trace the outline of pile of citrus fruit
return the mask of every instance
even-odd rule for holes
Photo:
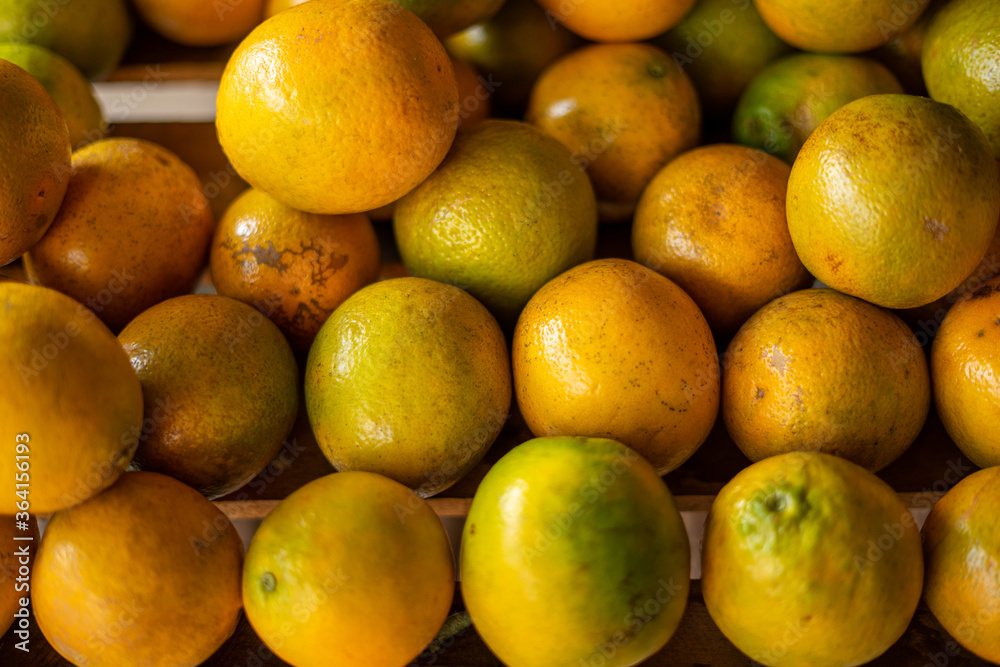
[[[466,617],[499,660],[513,667],[640,664],[665,646],[685,616],[694,548],[707,612],[727,639],[757,664],[847,667],[877,659],[905,633],[922,598],[958,647],[1000,664],[1000,0],[219,0],[52,0],[0,0],[0,482],[0,624],[23,642],[34,623],[57,653],[76,665],[198,665],[225,644],[243,613],[269,651],[293,666],[404,667],[464,622],[448,619],[459,575]],[[172,151],[151,141],[112,135],[90,85],[116,68],[130,41],[136,16],[152,32],[192,49],[230,45],[217,96],[217,138],[234,172],[249,184],[217,220],[198,174]],[[309,429],[335,473],[318,477],[273,506],[246,547],[217,499],[251,484],[299,427]],[[877,472],[904,455],[933,411],[976,471],[952,486],[922,523]],[[714,499],[703,528],[681,514],[661,476],[682,467],[715,429],[723,429],[747,459]],[[427,499],[449,489],[481,464],[506,424],[521,420],[534,436],[496,459],[471,498],[457,560],[444,525]]]

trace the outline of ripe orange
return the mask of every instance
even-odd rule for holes
[[[220,143],[237,172],[253,186],[296,210],[329,214],[363,212],[388,204],[410,191],[438,166],[451,145],[459,121],[457,83],[445,50],[429,28],[414,15],[388,0],[313,0],[277,14],[260,25],[240,44],[226,66],[219,89],[216,122]]]
[[[925,98],[903,95],[873,95],[854,101],[831,114],[809,137],[795,161],[788,184],[787,213],[790,235],[800,258],[809,271],[826,285],[885,307],[910,308],[933,302],[959,285],[979,263],[994,235],[1000,213],[1000,180],[993,155],[981,130],[954,108]]]
[[[931,387],[926,359],[913,333],[894,315],[858,299],[827,289],[812,289],[795,292],[772,301],[748,320],[731,341],[723,362],[723,417],[728,433],[743,452],[753,461],[789,451],[817,451],[836,454],[876,472],[894,460],[915,440],[929,411]]]
[[[616,221],[630,218],[644,188],[660,168],[678,154],[697,145],[700,133],[701,117],[697,95],[688,77],[667,54],[649,44],[603,44],[582,48],[560,59],[544,72],[534,87],[525,118],[555,137],[571,151],[575,162],[586,169],[594,186],[603,220]]]
[[[263,520],[249,547],[242,578],[247,617],[256,632],[277,656],[299,667],[408,665],[432,639],[445,621],[454,593],[455,567],[448,535],[435,512],[409,489],[380,475],[364,472],[346,472],[324,476],[296,490]]]
[[[276,323],[296,350],[307,350],[319,329],[336,307],[354,292],[377,279],[380,267],[379,243],[368,217],[361,213],[338,216],[331,216],[299,212],[284,205],[265,194],[251,188],[233,202],[217,226],[210,256],[213,283],[220,294],[238,299],[255,307]]]
[[[0,59],[0,144],[3,148],[3,159],[0,163],[0,267],[19,257],[39,240],[51,224],[60,206],[66,191],[70,172],[70,142],[66,124],[56,103],[39,82],[29,73],[9,61]]]
[[[462,130],[446,160],[434,174],[397,204],[393,226],[401,257],[413,275],[458,285],[484,303],[504,326],[512,325],[526,302],[547,280],[593,256],[597,226],[596,203],[590,181],[566,148],[550,135],[529,124],[502,120],[487,120]]]
[[[479,74],[472,64],[452,56],[450,60],[454,69],[459,97],[459,127],[484,120],[490,116],[491,106],[491,93],[481,79]]]
[[[771,457],[742,470],[716,496],[705,524],[702,549],[702,591],[709,614],[727,638],[755,662],[774,667],[839,667],[865,664],[882,654],[904,633],[918,605],[924,572],[919,533],[914,517],[891,487],[874,475],[845,460],[824,454],[795,452]]]
[[[785,197],[789,168],[784,162],[759,150],[734,145],[722,144],[699,148],[679,156],[660,171],[646,189],[636,213],[632,233],[632,246],[636,260],[670,278],[686,291],[699,306],[714,331],[731,334],[760,307],[780,295],[811,285],[814,280],[797,257],[789,235],[785,215]]]
[[[241,610],[240,577],[243,560],[243,544],[235,527],[221,511],[191,488],[168,476],[146,472],[131,472],[121,477],[115,485],[80,505],[56,513],[49,522],[37,554],[31,582],[31,602],[40,631],[57,652],[75,665],[197,665],[208,659],[234,632]]]
[[[679,22],[694,4],[696,0],[600,0],[596,1],[574,0],[537,0],[545,10],[549,21],[563,23],[571,30],[588,39],[600,42],[626,42],[642,40],[664,32]]]
[[[232,0],[217,2],[205,2],[201,0],[135,0],[134,4],[142,20],[160,34],[169,39],[188,46],[213,46],[231,43],[243,38],[262,20],[264,0]]]
[[[931,359],[934,384],[935,404],[946,430],[962,451],[977,465],[984,467],[1000,465],[1000,446],[996,435],[1000,426],[1000,277],[996,277],[969,294],[951,308],[941,325],[933,344]]]
[[[776,34],[792,46],[813,52],[848,53],[866,51],[885,43],[894,35],[902,32],[917,21],[930,0],[844,0],[835,3],[824,0],[753,0],[765,21]]]
[[[195,171],[170,151],[146,140],[114,138],[96,142],[74,152],[69,186],[59,214],[42,240],[24,258],[31,281],[59,290],[90,307],[115,333],[141,312],[165,299],[190,292],[205,266],[214,223],[209,204]]]
[[[1000,467],[995,466],[973,473],[958,483],[934,506],[923,527],[923,542],[926,565],[924,595],[927,605],[940,623],[963,647],[991,663],[1000,663],[1000,543],[1000,526],[997,521],[1000,510]]]
[[[519,407],[527,425],[536,436],[575,435],[619,440],[644,456],[661,475],[676,468],[702,444],[716,420],[719,402],[719,369],[714,343],[708,326],[697,306],[675,283],[651,270],[625,259],[600,259],[575,267],[547,283],[531,299],[517,323],[512,345],[515,390]]]

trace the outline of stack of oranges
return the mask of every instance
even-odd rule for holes
[[[288,0],[203,3],[186,0],[135,0],[136,13],[154,32],[190,47],[235,44],[218,89],[216,131],[225,156],[248,187],[217,221],[197,175],[176,154],[150,141],[109,137],[86,80],[104,76],[121,58],[132,28],[121,0],[65,0],[40,26],[23,0],[0,0],[0,264],[0,450],[0,572],[31,542],[33,618],[56,651],[75,664],[201,664],[233,634],[241,609],[271,652],[292,665],[409,665],[440,631],[452,604],[456,565],[445,528],[424,499],[446,490],[478,466],[507,422],[521,418],[534,437],[495,462],[476,492],[463,530],[460,569],[467,616],[498,659],[514,667],[638,664],[665,646],[685,613],[691,558],[688,529],[661,477],[685,464],[719,421],[748,462],[714,499],[701,542],[702,592],[713,621],[738,650],[765,665],[857,665],[875,659],[901,638],[921,598],[961,647],[1000,663],[1000,284],[1000,0],[852,0],[835,4],[814,0]],[[244,556],[236,529],[211,501],[243,487],[277,455],[298,421],[309,429],[335,470],[292,493],[263,521]],[[923,526],[877,473],[913,444],[933,408],[959,449],[980,468],[942,498]],[[11,577],[0,592],[0,626],[28,604]],[[35,513],[52,514],[35,549]]]

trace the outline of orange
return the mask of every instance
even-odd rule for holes
[[[697,145],[700,133],[701,113],[696,93],[687,76],[664,52],[649,44],[610,44],[585,47],[565,56],[547,69],[536,83],[525,118],[555,137],[571,151],[575,162],[588,170],[601,208],[601,219],[620,220],[629,219],[644,188],[660,168],[676,155]]]
[[[478,633],[504,664],[525,667],[551,667],[555,665],[600,665],[618,667],[640,664],[664,645],[678,627],[687,601],[690,575],[690,551],[687,533],[668,489],[652,467],[635,452],[613,440],[564,436],[534,439],[517,446],[491,467],[475,494],[462,536],[461,573],[463,598]]]
[[[923,566],[919,533],[915,519],[891,487],[872,474],[846,460],[820,453],[790,453],[768,458],[741,471],[717,495],[706,520],[702,546],[702,590],[707,609],[722,633],[753,661],[772,667],[837,667],[866,664],[888,650],[905,631],[917,607],[921,593]]]
[[[195,171],[170,151],[149,141],[127,138],[112,138],[93,143],[74,153],[69,186],[62,207],[46,235],[24,258],[31,281],[59,290],[87,305],[114,331],[120,331],[135,315],[168,298],[192,291],[205,264],[215,221]]]
[[[114,486],[79,506],[56,513],[49,522],[37,554],[31,585],[31,602],[39,628],[54,650],[74,664],[114,667],[127,664],[198,665],[210,657],[235,631],[241,608],[240,577],[244,548],[235,527],[215,506],[192,489],[167,476],[142,471],[125,474]]]
[[[214,499],[244,486],[274,458],[294,424],[298,408],[298,372],[293,353],[277,327],[252,307],[227,297],[200,294],[183,296],[165,301],[140,314],[118,336],[137,373],[143,389],[145,417],[134,464],[136,468],[169,474]]]
[[[1000,465],[1000,447],[996,435],[1000,426],[1000,277],[996,277],[965,296],[949,310],[938,331],[932,347],[931,363],[936,408],[948,433],[966,456],[981,467]]]
[[[869,55],[887,67],[901,83],[906,93],[916,95],[927,95],[921,64],[921,55],[928,26],[941,0],[931,0],[918,20],[903,31],[894,32],[890,40],[875,50]]]
[[[56,103],[33,76],[13,63],[0,59],[0,144],[3,150],[0,162],[0,267],[19,257],[40,239],[54,219],[66,192],[70,169],[70,142],[66,124]]]
[[[732,134],[736,142],[764,150],[792,164],[805,141],[822,121],[845,104],[868,95],[903,92],[899,83],[888,69],[873,60],[853,56],[798,53],[778,59],[762,69],[743,91],[733,115]]]
[[[567,149],[548,134],[528,124],[510,121],[488,120],[463,129],[442,166],[397,205],[394,217],[395,236],[403,262],[414,275],[459,285],[485,304],[504,326],[512,325],[526,302],[543,284],[563,271],[593,257],[597,225],[596,203],[591,183]]]
[[[557,23],[550,23],[545,13],[534,0],[506,0],[502,8],[492,19],[475,24],[446,40],[446,47],[453,55],[476,66],[484,75],[486,91],[492,95],[491,100],[513,117],[520,118],[536,79],[548,65],[580,44],[580,39]]]
[[[913,308],[938,299],[959,285],[982,259],[993,237],[1000,214],[1000,177],[984,133],[953,107],[924,98],[902,95],[873,95],[852,102],[830,115],[809,137],[794,163],[788,185],[787,216],[792,241],[805,267],[826,285],[887,308]]]
[[[952,105],[981,127],[988,139],[995,157],[1000,160],[1000,59],[997,55],[1000,50],[1000,0],[952,0],[942,6],[932,19],[927,29],[921,60],[927,90],[933,99]]]
[[[574,32],[590,40],[601,42],[625,42],[642,40],[664,32],[679,22],[694,4],[694,0],[537,0],[544,9],[551,24],[561,23]]]
[[[866,51],[885,43],[893,36],[904,31],[918,20],[930,0],[846,0],[836,3],[819,0],[753,0],[764,20],[779,37],[791,45],[808,51],[838,53],[850,53]]]
[[[67,126],[71,145],[77,148],[103,137],[106,130],[100,108],[94,96],[92,86],[69,61],[53,52],[33,44],[8,42],[0,44],[0,59],[7,60],[25,69],[41,83],[59,107]]]
[[[514,381],[518,405],[528,427],[537,436],[576,435],[619,440],[645,457],[661,475],[676,468],[702,444],[715,422],[719,404],[719,370],[715,347],[709,327],[695,303],[675,283],[651,270],[625,259],[600,259],[578,266],[547,283],[530,301],[516,325],[512,346]]]
[[[324,476],[300,488],[282,502],[262,522],[249,546],[242,578],[247,617],[256,632],[278,657],[298,667],[337,665],[406,665],[416,658],[443,625],[452,601],[455,581],[454,561],[448,537],[436,513],[409,489],[385,477],[365,472],[349,472]]]
[[[307,350],[319,329],[336,307],[355,291],[377,279],[380,268],[379,243],[368,217],[362,213],[334,216],[305,213],[289,208],[263,193],[250,188],[231,204],[216,229],[211,251],[212,280],[219,294],[236,298],[255,307],[276,323],[296,350]]]
[[[0,631],[5,635],[13,624],[16,630],[25,631],[30,641],[31,627],[27,605],[30,580],[30,570],[34,562],[39,538],[38,524],[35,518],[25,513],[16,517],[12,515],[0,515]],[[14,643],[19,643],[24,635],[15,635]]]
[[[459,126],[475,123],[490,117],[491,105],[491,94],[473,65],[455,57],[449,57],[454,70],[459,96]]]
[[[414,15],[388,0],[313,0],[274,15],[251,32],[232,55],[223,74],[218,95],[216,124],[220,143],[236,171],[253,186],[292,208],[312,213],[339,214],[372,210],[398,199],[424,180],[444,158],[453,140],[459,119],[458,95],[454,73],[444,48],[428,27]]]
[[[733,441],[753,461],[789,451],[818,451],[839,455],[875,472],[895,460],[917,437],[929,411],[931,387],[926,359],[911,330],[894,315],[858,299],[827,289],[808,289],[781,297],[762,308],[744,324],[728,346],[723,365],[723,420]]]
[[[964,647],[985,660],[995,663],[1000,662],[1000,546],[1000,528],[997,518],[1000,513],[1000,467],[993,467],[973,473],[958,483],[934,506],[923,527],[923,539],[926,569],[924,585],[924,597],[928,606],[941,625]]]
[[[346,300],[325,323],[311,348],[305,372],[305,393],[310,422],[323,453],[338,470],[362,470],[381,474],[407,485],[426,498],[447,488],[476,466],[497,436],[509,413],[511,394],[510,362],[505,339],[495,320],[479,302],[457,287],[421,278],[405,277],[381,281],[362,289]]]
[[[715,332],[732,333],[759,308],[779,295],[812,285],[813,279],[800,262],[789,237],[785,214],[785,194],[790,168],[778,159],[758,150],[734,145],[721,144],[699,148],[679,156],[660,171],[646,189],[635,216],[631,244],[636,260],[673,280],[693,298]]]
[[[90,80],[101,79],[117,66],[131,39],[132,27],[126,0],[56,0],[51,3],[34,0],[0,0],[0,42],[26,42],[46,48],[66,58]]]
[[[143,21],[164,37],[187,46],[213,46],[231,43],[243,38],[262,20],[264,0],[224,0],[217,2],[204,2],[200,0],[135,0],[135,7]]]
[[[775,58],[791,50],[789,46],[780,40],[766,25],[752,2],[734,2],[730,0],[699,0],[682,21],[654,41],[688,74],[699,94],[705,113],[710,116],[722,115],[729,111],[745,87],[762,68]]]
[[[142,426],[143,398],[140,383],[114,335],[86,307],[53,290],[12,282],[1,282],[0,287],[0,339],[0,383],[7,389],[0,393],[0,474],[10,482],[0,508],[2,515],[26,510],[15,503],[24,503],[34,513],[53,512],[85,500],[113,483],[131,461]],[[15,497],[16,456],[25,455],[24,448],[30,457],[28,493]]]

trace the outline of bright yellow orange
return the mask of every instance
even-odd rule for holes
[[[574,32],[590,40],[601,42],[625,42],[642,40],[663,33],[681,20],[694,4],[696,0],[538,0],[551,23],[561,23]]]
[[[170,151],[149,141],[127,138],[114,138],[95,142],[75,152],[69,186],[62,207],[46,235],[24,258],[31,281],[59,290],[87,305],[116,333],[141,312],[165,299],[191,292],[206,263],[214,222],[209,204],[195,171]]]
[[[187,46],[213,46],[231,43],[243,38],[262,20],[264,0],[219,0],[211,3],[200,0],[134,0],[135,7],[144,22],[166,38]]]
[[[831,53],[853,53],[869,50],[887,42],[891,37],[904,31],[917,21],[928,4],[928,0],[916,0],[904,4],[896,0],[845,0],[835,3],[824,0],[753,0],[764,20],[775,33],[792,46],[809,51]]]
[[[66,124],[56,103],[39,82],[28,72],[11,62],[0,58],[0,144],[3,148],[3,158],[0,162],[0,267],[19,257],[39,240],[53,221],[67,189],[70,171],[70,142]]]
[[[817,451],[835,454],[876,472],[896,459],[915,440],[929,411],[931,386],[925,355],[909,328],[892,314],[858,299],[825,288],[797,291],[772,301],[748,320],[731,341],[723,361],[723,417],[728,432],[740,449],[753,461],[789,451]]]
[[[597,228],[597,209],[592,185],[568,149],[548,134],[529,124],[504,120],[487,120],[462,130],[442,167],[396,205],[394,230],[401,257],[413,275],[458,285],[484,303],[504,326],[511,326],[530,297],[547,281],[566,270],[593,257]]]
[[[249,547],[243,574],[243,592],[247,616],[255,631],[277,656],[299,667],[325,667],[331,665],[408,665],[436,635],[446,617],[454,594],[455,566],[448,537],[437,514],[407,487],[382,476],[365,472],[347,472],[324,476],[300,488],[279,504],[260,525]]]
[[[863,97],[835,111],[810,135],[792,167],[787,196],[787,218],[792,241],[805,267],[826,285],[884,307],[909,309],[935,301],[959,285],[979,263],[993,238],[1000,215],[1000,180],[992,152],[981,130],[954,108],[922,97],[888,94]]]
[[[453,140],[459,119],[458,94],[454,72],[442,45],[423,21],[388,0],[313,0],[277,14],[257,27],[236,49],[223,74],[218,96],[216,122],[220,143],[237,172],[253,186],[296,210],[329,214],[364,212],[395,201],[422,181],[442,162]]]
[[[210,255],[213,282],[219,294],[238,299],[255,307],[275,322],[296,349],[307,350],[319,329],[336,307],[355,291],[376,280],[380,269],[379,243],[368,217],[362,213],[337,216],[304,213],[290,208],[257,190],[249,189],[233,202],[217,226]]]
[[[210,657],[234,632],[241,610],[240,575],[243,562],[243,544],[235,527],[219,509],[191,488],[168,476],[147,472],[134,472],[124,475],[114,486],[79,506],[56,513],[49,522],[37,554],[31,585],[31,599],[38,626],[55,651],[74,664],[112,667],[129,664],[198,665]]]
[[[86,500],[112,484],[130,463],[142,432],[143,391],[127,356],[109,329],[85,306],[53,290],[10,281],[0,283],[0,367],[0,435],[0,475],[11,481],[10,492],[0,499],[0,514],[12,514],[19,510],[15,504],[27,499],[30,512],[53,512]],[[25,448],[30,456],[30,490],[25,499],[14,495],[17,455],[25,455]]]
[[[996,277],[970,293],[950,309],[935,337],[932,349],[931,364],[936,408],[949,434],[966,456],[981,467],[1000,465],[1000,443],[996,437],[1000,425],[1000,277]]]
[[[708,325],[692,299],[670,280],[634,262],[621,259],[601,259],[581,265],[548,282],[531,299],[518,321],[512,344],[515,390],[520,411],[532,432],[537,436],[576,435],[620,440],[644,456],[661,475],[676,468],[703,443],[716,419],[719,403],[719,370],[715,347]]]
[[[741,471],[717,494],[706,521],[702,546],[702,591],[709,614],[726,637],[755,662],[773,667],[838,667],[867,664],[890,648],[904,634],[919,603],[924,568],[916,520],[892,488],[873,474],[845,460],[817,452],[772,456]]]
[[[923,540],[925,560],[924,598],[931,611],[947,632],[964,647],[989,662],[1000,663],[1000,546],[1000,527],[996,521],[1000,511],[1000,466],[975,472],[958,483],[935,505],[923,528]]]
[[[688,77],[666,53],[649,44],[605,44],[586,47],[569,54],[549,67],[536,82],[525,118],[555,137],[571,151],[575,162],[586,169],[594,186],[603,220],[619,221],[630,217],[643,190],[658,170],[678,154],[697,145],[700,135],[701,115],[697,95]]]
[[[779,159],[752,148],[725,144],[697,148],[673,160],[649,184],[637,209],[632,232],[632,246],[636,260],[673,280],[693,298],[715,332],[731,333],[764,304],[781,295],[810,285],[814,280],[797,257],[789,235],[785,214],[785,195],[790,168]]]

